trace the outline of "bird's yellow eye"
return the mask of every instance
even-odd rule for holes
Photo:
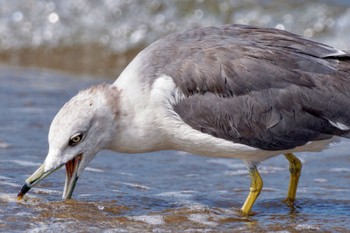
[[[74,135],[70,138],[69,143],[69,145],[72,146],[74,146],[78,144],[83,138],[83,134],[79,133]]]

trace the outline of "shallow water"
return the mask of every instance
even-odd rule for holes
[[[309,232],[315,231],[330,232],[350,232],[350,190],[349,186],[350,170],[350,141],[343,140],[320,153],[298,153],[304,164],[297,200],[293,207],[283,202],[287,189],[289,178],[287,161],[282,156],[276,157],[261,164],[260,171],[265,183],[264,189],[253,209],[254,215],[248,218],[241,215],[239,211],[249,189],[249,176],[244,166],[239,160],[204,157],[172,151],[134,155],[129,155],[103,151],[95,158],[79,180],[71,201],[61,201],[65,170],[59,170],[30,191],[23,201],[17,202],[16,195],[24,181],[44,160],[47,150],[47,134],[50,121],[62,104],[78,90],[97,82],[86,77],[74,78],[50,71],[31,69],[17,69],[6,67],[0,67],[0,126],[0,231],[7,232],[11,231],[46,232],[74,231],[81,232],[101,230],[108,232],[151,231],[157,232],[182,231],[190,232],[203,231],[212,232],[234,230],[238,232]]]
[[[241,215],[239,211],[249,190],[250,179],[245,167],[240,160],[204,157],[174,151],[129,155],[103,151],[95,158],[79,180],[71,201],[61,201],[65,170],[57,171],[29,192],[22,202],[17,202],[16,196],[25,179],[43,162],[47,152],[47,134],[51,120],[62,105],[79,90],[96,83],[111,82],[139,50],[156,39],[169,33],[195,27],[231,23],[239,23],[282,28],[343,49],[350,49],[350,0],[301,1],[297,0],[266,0],[258,1],[222,0],[218,5],[209,0],[185,1],[100,1],[100,5],[88,0],[70,1],[0,1],[0,60],[3,64],[0,68],[0,232],[139,232],[143,231],[162,232],[232,232],[345,232],[350,232],[350,151],[350,140],[342,140],[321,153],[298,153],[304,165],[295,205],[291,206],[284,202],[289,180],[288,164],[282,155],[262,163],[259,169],[264,180],[264,188],[253,209],[254,215],[248,218]],[[71,71],[76,75],[66,75],[60,71]],[[54,69],[59,71],[23,67],[37,67]],[[15,68],[6,65],[19,66]]]

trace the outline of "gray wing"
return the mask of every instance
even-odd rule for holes
[[[177,103],[174,107],[175,112],[188,124],[193,128],[220,138],[267,150],[276,150],[289,149],[305,144],[310,141],[326,139],[334,135],[343,136],[349,136],[350,115],[350,54],[322,44],[310,41],[296,35],[284,31],[237,25],[231,25],[218,28],[208,28],[193,30],[170,36],[150,46],[147,53],[152,59],[150,66],[145,66],[144,69],[152,69],[157,75],[166,74],[172,77],[179,89],[185,94],[186,98]]]

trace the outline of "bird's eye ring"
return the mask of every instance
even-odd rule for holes
[[[76,134],[74,135],[70,138],[69,143],[70,146],[74,146],[78,144],[83,138],[83,134],[81,133]]]

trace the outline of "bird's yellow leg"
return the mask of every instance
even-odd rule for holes
[[[302,168],[302,164],[300,160],[295,156],[291,153],[286,153],[285,156],[289,162],[290,180],[289,184],[287,200],[291,202],[294,202],[296,196],[297,186],[298,188],[298,183]]]
[[[263,186],[263,182],[259,173],[255,165],[254,165],[249,168],[249,172],[251,177],[251,182],[250,191],[248,197],[247,197],[245,202],[242,207],[241,210],[243,213],[248,215],[254,203],[258,197]]]

